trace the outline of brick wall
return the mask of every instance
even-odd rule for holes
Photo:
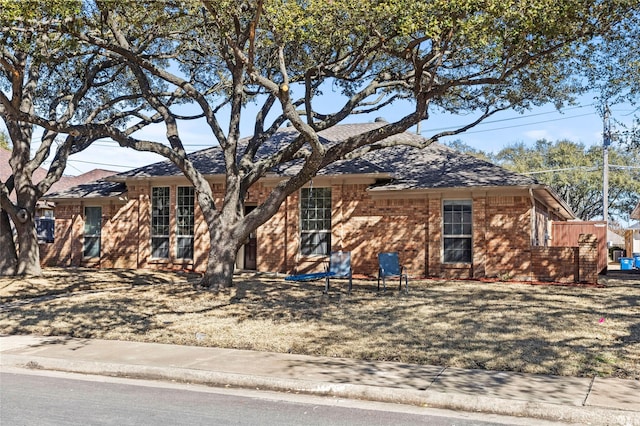
[[[112,268],[136,268],[138,263],[138,236],[139,232],[138,219],[138,210],[136,201],[130,200],[125,205],[113,203],[107,207],[103,205],[103,216],[101,242],[102,246],[101,267]]]
[[[608,255],[607,246],[607,223],[604,221],[553,221],[551,224],[551,237],[550,245],[555,246],[568,246],[577,247],[580,245],[579,240],[581,234],[592,234],[597,237],[598,243],[597,249],[600,254],[598,257],[597,273],[607,269],[607,264]]]
[[[366,192],[367,184],[341,184],[332,186],[332,250],[350,251],[352,255],[352,267],[355,274],[376,276],[378,265],[377,255],[381,252],[398,251],[402,262],[414,276],[425,276],[426,254],[425,246],[426,236],[426,199],[372,199]],[[266,269],[280,265],[286,266],[282,272],[303,272],[323,270],[327,257],[305,256],[300,255],[299,235],[300,227],[299,194],[292,194],[278,214],[263,227],[274,231],[264,237],[274,236],[265,243],[279,248],[279,255],[286,258],[283,265],[282,258],[278,258],[278,263],[259,263],[259,270],[262,266]],[[275,223],[283,223],[281,232],[275,232]],[[259,240],[259,251],[263,249],[263,244]]]
[[[592,234],[580,234],[578,241],[578,275],[576,281],[578,282],[591,283],[596,283],[598,274],[600,271],[599,253],[601,253],[596,235]]]
[[[263,271],[281,272],[284,273],[288,271],[289,265],[293,263],[290,258],[293,253],[293,245],[290,238],[291,228],[291,223],[296,221],[298,209],[297,197],[292,196],[284,201],[274,216],[259,228],[256,233],[258,249],[257,250],[257,269]],[[271,189],[258,184],[251,187],[247,198],[246,205],[256,205],[265,200]]]
[[[57,206],[55,210],[56,215],[55,224],[55,239],[53,243],[43,244],[44,250],[41,249],[41,263],[46,266],[79,266],[81,262],[82,250],[82,244],[78,242],[78,238],[83,231],[84,223],[82,219],[82,206],[79,204],[71,205]]]
[[[521,195],[496,195],[492,193],[465,193],[455,199],[473,199],[473,264],[442,264],[442,194],[435,193],[411,198],[392,198],[372,197],[367,191],[369,184],[332,183],[332,250],[351,251],[354,274],[377,276],[377,253],[389,251],[399,251],[401,261],[415,277],[429,276],[447,278],[502,278],[520,280],[570,281],[580,279],[592,280],[592,274],[587,264],[578,272],[576,258],[587,256],[570,248],[531,247],[531,200],[524,190]],[[97,266],[124,268],[186,268],[205,271],[209,246],[209,231],[199,206],[195,211],[194,259],[187,261],[175,259],[175,196],[178,185],[170,184],[170,259],[151,259],[150,236],[150,183],[135,183],[129,186],[128,199],[124,204],[112,202],[103,205],[102,256]],[[300,256],[300,195],[296,193],[288,197],[274,216],[257,230],[257,268],[261,271],[292,273],[323,270],[327,257]],[[87,263],[82,259],[83,211],[82,203],[56,206],[56,241],[43,249],[43,262],[48,265],[78,266]],[[259,183],[250,189],[246,202],[249,206],[263,202],[271,189]],[[223,185],[216,184],[211,186],[218,200],[222,197]]]
[[[428,276],[437,277],[441,276],[441,261],[442,231],[441,206],[442,200],[438,197],[429,197],[427,212],[427,233],[429,237],[426,243],[427,251],[426,256],[428,260],[426,275]]]
[[[473,264],[472,277],[476,279],[485,277],[487,273],[487,263],[489,259],[487,251],[488,247],[488,243],[486,239],[487,235],[487,197],[473,197],[473,239],[474,243],[473,258]]]
[[[530,200],[528,196],[473,196],[473,264],[442,264],[442,198],[438,193],[420,198],[396,199],[373,199],[366,191],[367,185],[343,184],[332,186],[332,249],[351,251],[354,273],[375,276],[377,272],[377,254],[384,251],[398,251],[402,262],[408,267],[412,275],[451,278],[507,277],[517,279],[530,279],[531,256],[530,237]],[[306,258],[299,255],[299,197],[295,193],[287,201],[286,215],[281,214],[273,220],[286,221],[285,232],[277,233],[273,227],[265,225],[273,234],[265,233],[266,244],[286,248],[279,250],[285,257],[286,272],[305,272],[323,269],[325,259]],[[264,257],[258,269],[275,270],[276,262],[270,262]],[[275,240],[286,234],[286,241]]]
[[[531,203],[529,198],[525,196],[490,196],[486,198],[485,210],[485,235],[484,240],[486,249],[485,276],[492,278],[505,278],[519,280],[530,280],[531,256]]]
[[[402,263],[412,275],[422,276],[426,275],[427,205],[427,199],[371,199],[365,191],[367,185],[343,185],[339,190],[333,191],[338,195],[342,194],[343,199],[342,212],[337,216],[341,219],[333,228],[332,237],[341,243],[339,248],[352,252],[354,270],[361,274],[377,276],[378,265],[377,254],[383,252],[398,252]]]
[[[531,272],[531,279],[535,281],[560,282],[576,282],[578,275],[578,249],[574,247],[532,247],[531,261],[532,265]]]
[[[599,270],[598,262],[599,256],[598,240],[596,236],[592,234],[581,234],[579,238],[579,247],[532,247],[532,258],[531,279],[537,281],[548,281],[568,283],[578,282],[581,283],[597,283]]]

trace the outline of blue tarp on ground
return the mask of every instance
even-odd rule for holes
[[[292,275],[285,277],[285,280],[292,281],[311,281],[320,279],[333,276],[336,274],[333,272],[319,272],[317,273],[312,273],[304,274]]]

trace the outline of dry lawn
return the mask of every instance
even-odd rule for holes
[[[328,296],[322,294],[323,282],[291,283],[279,277],[238,276],[234,287],[225,293],[217,294],[194,289],[195,276],[167,272],[49,268],[41,278],[0,278],[0,334],[66,335],[75,337],[130,340],[233,348],[374,360],[386,360],[457,367],[575,376],[611,376],[640,380],[640,273],[622,280],[613,276],[603,279],[601,287],[585,287],[428,280],[410,282],[410,294],[398,293],[396,286],[385,293],[377,293],[374,281],[356,281],[352,295],[346,295],[346,282],[336,281]]]

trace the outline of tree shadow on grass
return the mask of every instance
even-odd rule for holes
[[[87,291],[95,291],[140,286],[151,286],[176,284],[186,282],[194,282],[197,278],[197,274],[182,272],[176,272],[169,274],[156,271],[150,271],[119,269],[61,268],[45,268],[41,277],[0,277],[0,305],[17,300],[34,299],[52,296],[69,294]]]
[[[637,305],[639,287],[578,288],[494,283],[426,281],[412,283],[409,294],[389,289],[386,293],[376,292],[376,281],[355,281],[352,295],[346,294],[346,281],[334,280],[329,294],[323,294],[324,282],[291,283],[280,278],[252,277],[235,279],[235,287],[223,295],[195,290],[182,275],[141,271],[99,271],[96,277],[75,278],[64,285],[74,286],[84,282],[92,290],[74,290],[67,295],[17,306],[0,313],[0,332],[15,334],[65,335],[83,338],[114,338],[204,345],[214,341],[229,347],[359,359],[365,364],[392,361],[401,363],[562,375],[638,377],[640,346],[635,342],[638,335]],[[201,325],[209,335],[219,333],[229,337],[200,341],[193,340]],[[291,325],[293,342],[284,349],[276,340]],[[107,273],[122,287],[103,288],[99,276]],[[243,335],[248,330],[253,334]]]
[[[369,361],[395,361],[412,363],[578,376],[611,375],[624,370],[630,375],[638,374],[617,346],[612,334],[622,332],[616,327],[629,323],[633,319],[621,312],[607,323],[599,324],[599,319],[615,305],[624,310],[634,306],[638,296],[617,290],[508,284],[460,283],[456,285],[426,282],[414,286],[408,295],[397,292],[381,294],[371,291],[359,291],[348,297],[343,290],[322,296],[320,285],[309,283],[289,283],[273,281],[259,285],[248,283],[237,283],[238,291],[231,302],[251,307],[239,320],[307,321],[315,323],[312,337],[293,347],[290,352],[347,356]],[[369,288],[376,289],[369,283],[364,283]]]
[[[96,338],[96,330],[112,330],[122,328],[129,333],[142,334],[160,326],[153,321],[153,317],[140,312],[128,297],[117,300],[112,298],[99,300],[87,300],[81,306],[77,305],[71,307],[63,301],[58,300],[53,303],[26,305],[11,312],[15,316],[19,316],[19,320],[10,321],[9,325],[3,328],[3,333],[12,334],[32,334],[35,328],[40,335],[51,336],[66,336],[78,338]]]

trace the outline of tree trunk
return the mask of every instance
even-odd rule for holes
[[[19,220],[13,221],[17,231],[18,243],[18,250],[16,275],[26,275],[37,276],[42,275],[42,271],[40,263],[40,256],[37,235],[35,225],[32,214],[28,214],[26,219],[23,223]]]
[[[8,214],[5,210],[0,210],[0,247],[3,247],[0,251],[0,276],[10,276],[16,274],[17,262],[17,257],[14,239]]]
[[[209,252],[206,271],[200,282],[200,286],[205,287],[213,291],[218,291],[232,286],[233,276],[237,255],[239,247],[238,242],[224,225],[223,221],[217,220],[214,224],[209,226],[211,245]]]

